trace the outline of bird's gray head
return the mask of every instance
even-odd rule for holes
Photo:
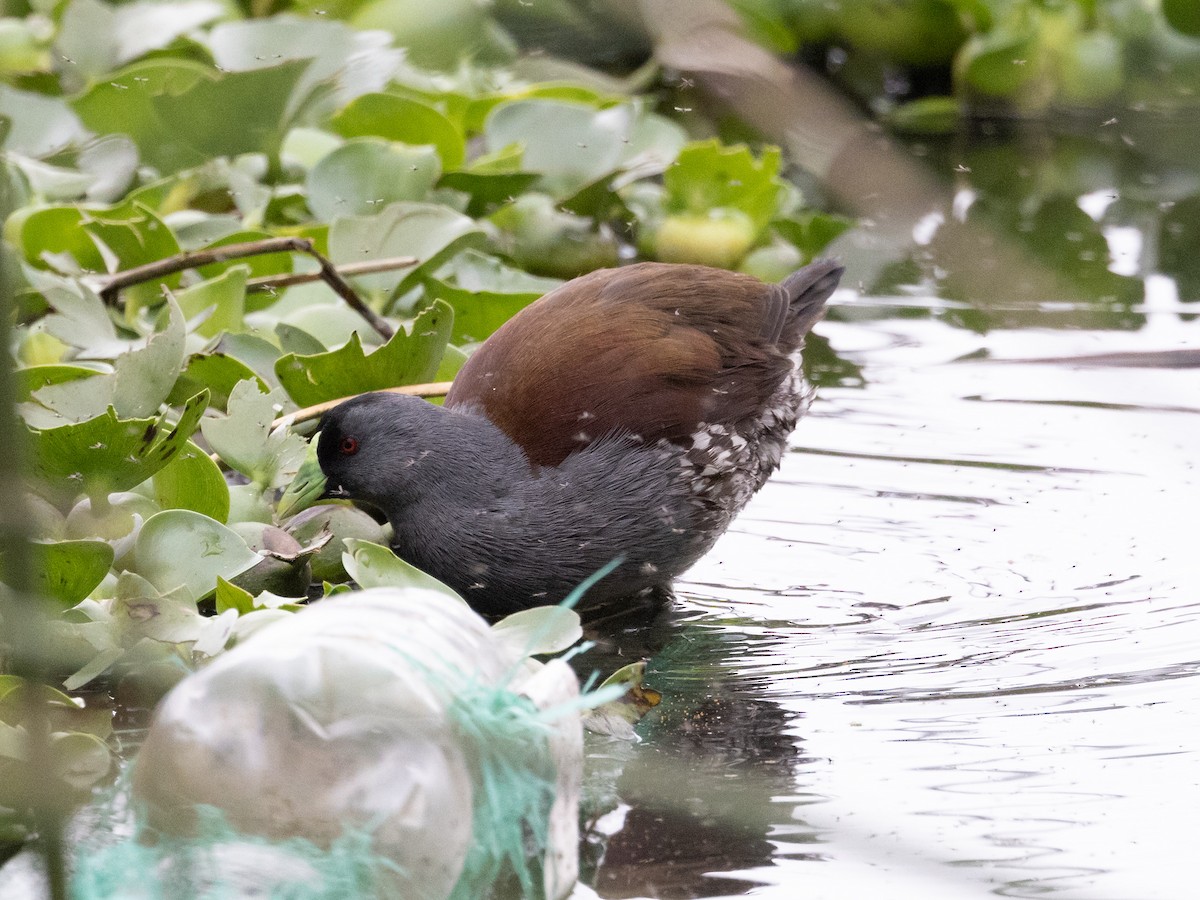
[[[442,421],[448,413],[419,398],[391,393],[370,393],[349,400],[326,413],[321,422],[317,458],[331,491],[341,491],[356,499],[371,503],[386,512],[394,506],[415,501],[423,483],[433,478],[431,461],[448,449]]]
[[[352,399],[327,412],[321,423],[317,457],[330,491],[338,491],[379,508],[395,525],[401,512],[424,501],[442,505],[480,502],[505,491],[505,484],[529,475],[529,466],[521,451],[484,417],[467,410],[445,409],[415,397],[389,393],[370,393]]]

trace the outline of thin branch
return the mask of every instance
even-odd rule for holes
[[[322,274],[317,271],[274,276],[265,276],[249,279],[247,285],[247,292],[267,292],[322,280]],[[350,277],[378,273],[415,265],[421,261],[415,257],[395,257],[385,259],[368,261],[337,266],[336,270],[342,277]]]
[[[328,259],[317,251],[310,240],[296,237],[276,237],[195,251],[190,251],[117,273],[106,279],[100,291],[101,298],[107,303],[114,304],[120,291],[129,286],[154,280],[182,271],[216,263],[258,255],[282,252],[295,252],[308,254],[315,259],[320,267],[319,276],[386,341],[394,335],[394,329],[364,302]]]
[[[274,420],[272,424],[273,429],[282,426],[292,426],[299,423],[316,419],[329,410],[358,395],[352,395],[304,408],[284,415]],[[444,396],[451,386],[451,382],[436,382],[387,388],[378,391],[424,397],[433,397]]]

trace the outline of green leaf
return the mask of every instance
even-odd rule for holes
[[[417,100],[389,94],[371,93],[357,98],[337,114],[331,122],[332,128],[344,137],[377,137],[412,145],[430,145],[436,148],[444,170],[460,167],[465,159],[465,141],[462,134],[441,112]]]
[[[634,725],[641,720],[648,711],[660,703],[662,696],[659,692],[643,684],[646,667],[646,661],[639,661],[625,666],[615,672],[596,689],[596,693],[620,691],[620,696],[597,707],[584,719],[584,726],[588,731],[631,740],[635,738]]]
[[[379,36],[352,28],[342,21],[330,21],[341,13],[321,3],[319,12],[331,14],[325,20],[279,15],[248,21],[228,21],[214,27],[208,37],[208,44],[216,64],[226,72],[260,69],[284,60],[308,60],[310,65],[297,87],[292,103],[294,108],[303,101],[309,112],[307,118],[323,121],[326,106],[345,103],[349,98],[381,88],[399,66],[401,57],[397,50]]]
[[[16,402],[29,402],[34,393],[48,386],[66,384],[98,375],[98,369],[66,364],[28,366],[14,372]]]
[[[152,210],[133,200],[110,206],[51,206],[16,214],[7,231],[28,262],[39,268],[53,267],[72,272],[106,272],[129,268],[158,260],[179,252],[179,245],[170,230]],[[176,274],[126,290],[136,295],[139,291],[160,297],[159,284],[177,285],[180,277]]]
[[[218,352],[193,354],[188,360],[167,401],[176,405],[202,390],[209,390],[212,399],[211,404],[214,408],[222,410],[226,409],[230,393],[239,382],[248,379],[256,379],[261,390],[268,390],[267,384],[250,366],[233,356]],[[273,352],[268,365],[273,365],[275,357]]]
[[[299,355],[310,355],[325,352],[328,348],[324,343],[305,330],[290,323],[281,321],[277,323],[274,330],[276,335],[279,339],[282,350],[286,353],[295,353]]]
[[[77,89],[85,79],[101,76],[119,65],[171,44],[174,40],[220,15],[223,6],[211,0],[176,0],[169,5],[154,3],[133,3],[115,7],[95,0],[72,0],[63,12],[55,46],[57,53],[73,63],[63,71],[69,74]]]
[[[347,538],[344,542],[347,550],[343,555],[343,564],[350,577],[363,588],[380,587],[414,587],[436,591],[466,606],[465,601],[448,586],[396,556],[390,548],[359,539]]]
[[[483,341],[520,310],[560,284],[559,280],[532,276],[521,270],[505,266],[493,257],[469,250],[454,259],[426,281],[426,295],[447,302],[454,310],[451,340],[454,344]]]
[[[1181,33],[1193,37],[1200,37],[1200,5],[1192,0],[1162,0],[1162,14],[1170,26]]]
[[[62,98],[24,91],[0,83],[0,115],[8,121],[9,129],[4,141],[4,149],[35,157],[43,157],[70,145],[83,143],[86,133],[79,119]]]
[[[94,735],[76,732],[50,734],[50,775],[76,791],[86,791],[107,775],[113,764],[112,752],[106,743]]]
[[[124,571],[118,579],[115,597],[110,606],[111,619],[121,633],[122,643],[126,646],[133,645],[124,662],[128,665],[140,655],[161,658],[161,648],[147,648],[144,639],[168,644],[195,641],[204,630],[205,621],[198,611],[196,598],[190,590],[182,584],[165,592],[135,571]]]
[[[204,391],[189,400],[173,428],[164,416],[157,419],[120,419],[111,408],[103,415],[84,422],[32,432],[33,473],[51,493],[65,493],[72,497],[84,492],[91,496],[130,489],[149,478],[164,467],[187,443],[207,406],[208,394]]]
[[[964,84],[980,94],[1000,98],[1014,98],[1023,87],[1040,76],[1041,67],[1035,64],[1038,54],[1037,37],[1033,29],[1016,32],[1005,28],[999,28],[986,33],[973,35],[959,50],[955,64],[956,77]]]
[[[485,124],[484,137],[487,149],[494,153],[514,144],[523,148],[522,169],[542,175],[542,189],[560,199],[571,195],[593,182],[609,176],[621,169],[629,154],[628,148],[637,128],[638,111],[633,105],[627,104],[598,109],[591,105],[544,99],[522,99],[501,104],[490,113]]]
[[[540,193],[527,193],[495,213],[490,220],[503,230],[496,241],[504,253],[525,269],[540,275],[570,278],[601,268],[618,265],[620,246],[611,230],[590,218],[563,211],[553,197]]]
[[[30,545],[36,589],[40,594],[52,598],[65,607],[74,606],[89,595],[100,583],[113,564],[114,550],[108,542],[95,540],[74,540],[53,542],[36,542]]]
[[[227,521],[230,507],[230,496],[228,486],[217,464],[192,441],[188,441],[186,447],[162,469],[153,476],[154,499],[162,509],[188,509],[221,522]]]
[[[255,152],[276,156],[285,130],[289,99],[308,66],[308,61],[294,61],[270,68],[241,72],[221,73],[200,64],[176,59],[136,63],[101,80],[71,104],[87,126],[100,134],[127,133],[137,145],[144,161],[165,173],[202,165],[213,157],[228,157]]]
[[[246,366],[267,386],[278,386],[274,371],[274,365],[281,354],[278,347],[262,337],[252,334],[224,334],[213,350],[214,355],[220,354],[232,357]]]
[[[493,634],[520,658],[535,655],[558,653],[568,649],[582,639],[583,634],[579,616],[574,610],[559,606],[542,606],[519,611],[506,617],[492,626]]]
[[[361,138],[349,141],[326,156],[310,171],[307,180],[309,206],[318,219],[331,220],[340,215],[368,215],[392,202],[408,200],[415,201],[424,199],[438,178],[440,167],[437,155],[432,148],[398,146],[376,138]]]
[[[230,609],[235,610],[240,616],[252,612],[255,607],[254,599],[250,593],[218,576],[215,597],[216,612],[220,614]]]
[[[189,510],[175,509],[160,512],[146,521],[135,542],[129,570],[143,578],[163,595],[182,587],[192,601],[199,600],[215,589],[218,577],[228,580],[254,566],[260,559],[235,532],[213,519]]]
[[[256,380],[246,380],[236,386],[230,396],[227,415],[222,418],[207,418],[201,422],[201,430],[209,445],[226,464],[249,477],[253,482],[266,488],[281,486],[293,476],[303,460],[307,447],[304,439],[285,430],[272,430],[272,422],[282,410],[282,400],[274,393],[262,393]]]
[[[31,707],[31,702],[37,704],[49,720],[49,726],[52,732],[78,732],[90,734],[103,739],[112,735],[112,712],[102,707],[82,707],[70,696],[46,684],[29,681],[14,675],[2,675],[0,679],[0,722],[12,725],[24,725]],[[0,755],[6,754],[0,749]]]
[[[484,244],[483,230],[475,221],[442,205],[399,202],[390,205],[377,215],[339,217],[332,223],[329,234],[329,256],[338,264],[410,256],[419,260],[413,266],[355,279],[357,283],[388,296],[401,292],[415,284],[423,272],[432,270],[452,255],[467,246]]]
[[[411,334],[399,329],[388,343],[369,355],[365,354],[356,331],[345,346],[331,352],[309,356],[285,355],[276,363],[276,374],[291,398],[301,407],[375,390],[430,381],[436,373],[452,329],[453,312],[447,303],[437,301],[412,322]]]
[[[111,405],[115,379],[112,374],[99,374],[94,371],[91,378],[67,380],[40,388],[32,394],[31,401],[22,405],[20,412],[26,423],[34,428],[53,428],[68,422],[79,422],[101,415]]]
[[[288,485],[281,496],[277,507],[278,517],[288,518],[308,509],[322,497],[326,490],[327,481],[319,463],[317,455],[318,438],[314,437],[308,444],[304,457],[292,481]]]
[[[218,276],[199,283],[180,292],[176,296],[179,306],[188,319],[193,319],[207,310],[212,310],[212,314],[194,329],[200,336],[212,338],[223,332],[238,332],[244,329],[243,319],[246,296],[246,283],[249,273],[249,266],[235,266]]]
[[[893,129],[902,133],[918,135],[939,135],[953,133],[961,120],[962,112],[958,101],[951,97],[935,96],[920,98],[903,104],[891,111],[887,119]]]
[[[144,348],[133,350],[117,358],[114,363],[115,377],[112,404],[118,415],[124,417],[137,417],[154,414],[170,393],[183,366],[186,330],[182,312],[174,299],[168,297],[168,324],[163,331],[151,337]]]
[[[471,198],[466,212],[473,217],[480,217],[491,207],[508,202],[519,196],[532,186],[540,178],[539,174],[526,172],[496,172],[456,171],[443,174],[437,186],[467,193]]]
[[[783,192],[783,184],[778,177],[781,157],[778,148],[770,147],[764,149],[761,159],[756,160],[747,146],[726,147],[714,140],[690,144],[681,151],[675,164],[666,171],[663,177],[668,212],[702,214],[721,209],[737,210],[747,215],[759,233],[775,214]]]
[[[118,345],[118,338],[107,308],[96,293],[76,280],[66,278],[47,272],[29,270],[34,289],[40,291],[54,312],[43,321],[46,331],[73,347],[94,351],[99,348]]]
[[[782,237],[798,248],[809,261],[818,255],[834,240],[850,228],[854,220],[834,214],[811,211],[772,221],[772,228]]]

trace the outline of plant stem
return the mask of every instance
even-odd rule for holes
[[[362,300],[333,264],[322,254],[317,251],[310,240],[296,237],[275,237],[195,251],[182,252],[173,256],[114,274],[104,280],[99,292],[105,303],[114,304],[120,291],[132,285],[155,280],[181,271],[230,260],[281,252],[295,252],[308,254],[315,259],[320,267],[319,276],[386,341],[395,335],[394,329]]]

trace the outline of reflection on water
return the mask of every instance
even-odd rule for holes
[[[1200,369],[1194,366],[1200,332],[1180,282],[1153,275],[1117,300],[1038,307],[1021,298],[972,318],[986,297],[903,294],[845,301],[820,329],[838,355],[810,417],[801,425],[782,470],[681,588],[678,619],[652,632],[653,674],[649,680],[668,697],[643,725],[642,745],[592,747],[592,882],[601,896],[950,897],[1187,898],[1195,895],[1189,863],[1200,783],[1200,550],[1195,523],[1200,504]],[[1127,231],[1106,232],[1110,247],[1129,244]],[[1150,224],[1169,229],[1169,207]]]

